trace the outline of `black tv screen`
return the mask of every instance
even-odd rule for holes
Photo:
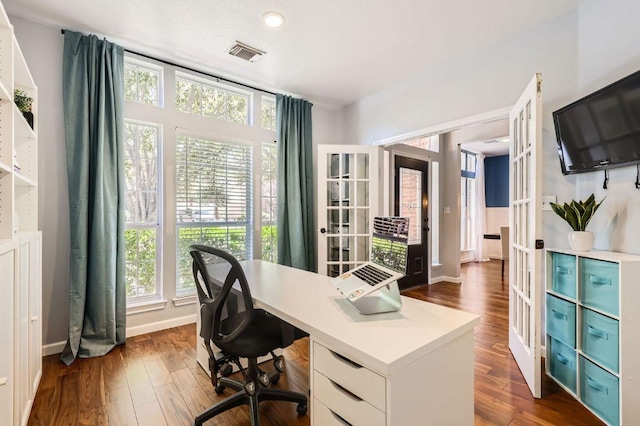
[[[624,166],[640,162],[640,70],[553,113],[559,155],[563,174],[573,174]]]

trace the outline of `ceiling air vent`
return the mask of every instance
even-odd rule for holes
[[[229,54],[248,61],[253,62],[257,61],[262,55],[266,54],[266,52],[257,49],[249,46],[240,42],[236,41],[236,44],[229,49]]]

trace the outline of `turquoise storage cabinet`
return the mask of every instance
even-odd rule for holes
[[[546,373],[608,425],[640,425],[640,314],[640,256],[611,252],[578,252],[562,249],[547,249],[545,258],[546,278]]]

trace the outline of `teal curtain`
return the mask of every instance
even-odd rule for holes
[[[123,114],[124,99],[123,92],[123,48],[94,36],[84,36],[77,32],[65,31],[63,69],[63,92],[70,214],[70,300],[69,337],[61,358],[69,366],[77,356],[84,358],[104,355],[117,345],[125,342],[126,298],[124,235],[124,195],[123,150],[124,127]]]
[[[277,163],[278,167],[277,174],[277,231],[278,263],[310,271],[316,271],[316,257],[315,248],[313,162],[311,103],[305,100],[277,94],[276,101]]]

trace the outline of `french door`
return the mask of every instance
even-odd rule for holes
[[[317,214],[318,236],[318,273],[330,276],[336,276],[352,268],[369,260],[371,236],[374,216],[378,214],[379,196],[378,186],[381,173],[379,166],[380,148],[373,146],[339,145],[318,145],[318,173]]]
[[[541,239],[541,158],[542,154],[541,139],[542,101],[541,74],[537,73],[533,78],[510,113],[510,150],[509,154],[510,198],[509,213],[510,217],[509,292],[509,347],[534,397],[539,398],[541,393],[540,315],[541,298],[541,250],[537,247]]]

